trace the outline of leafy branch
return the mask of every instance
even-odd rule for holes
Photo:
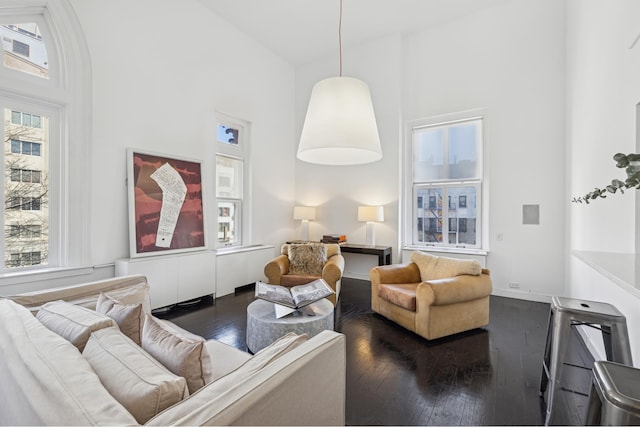
[[[618,179],[613,179],[610,185],[607,185],[604,189],[596,188],[592,191],[582,196],[574,197],[571,202],[578,203],[584,203],[589,204],[590,200],[594,200],[600,198],[606,198],[608,193],[615,193],[619,190],[623,195],[625,189],[635,188],[640,190],[640,154],[634,153],[626,155],[621,153],[617,153],[612,157],[616,162],[616,167],[625,169],[627,176],[626,180],[622,181]]]

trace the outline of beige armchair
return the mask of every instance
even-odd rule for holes
[[[372,310],[393,321],[403,327],[427,339],[434,339],[485,326],[489,324],[489,299],[492,289],[492,283],[487,269],[482,269],[479,275],[464,275],[425,281],[421,281],[421,273],[416,263],[409,263],[375,267],[370,271],[371,287],[371,300]]]
[[[324,279],[336,294],[328,298],[335,306],[340,293],[341,279],[344,268],[344,260],[338,244],[306,243],[304,244],[284,244],[281,249],[281,254],[266,264],[264,268],[264,273],[270,283],[290,287],[307,283],[320,278]]]

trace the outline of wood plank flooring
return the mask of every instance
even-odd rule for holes
[[[335,316],[335,329],[347,336],[346,423],[350,425],[544,425],[544,404],[538,396],[549,308],[548,304],[491,296],[490,323],[488,327],[436,340],[428,341],[400,327],[370,310],[370,283],[366,281],[345,278]],[[216,339],[246,351],[246,306],[254,299],[252,291],[220,297],[213,303],[212,298],[205,298],[198,304],[178,306],[168,311],[155,313],[160,317],[170,319],[182,327],[208,339]],[[561,392],[554,424],[563,425],[583,425],[586,411],[587,396],[570,392]],[[591,373],[588,369],[565,367],[567,388],[588,394]],[[575,333],[571,345],[571,363],[589,367],[594,362]]]

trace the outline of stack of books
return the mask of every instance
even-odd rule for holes
[[[338,243],[336,244],[346,243],[347,239],[346,240],[346,235],[336,234],[330,234],[326,235],[323,235],[322,239],[321,240],[322,243]]]

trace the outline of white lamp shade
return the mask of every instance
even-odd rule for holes
[[[315,207],[297,206],[294,209],[293,220],[316,220],[316,211]]]
[[[384,217],[383,206],[358,206],[358,221],[376,221],[380,222],[384,221]]]
[[[374,162],[382,158],[382,151],[374,111],[368,86],[363,81],[348,77],[334,77],[318,81],[313,87],[299,144],[297,158],[305,162],[329,165],[350,165]]]

